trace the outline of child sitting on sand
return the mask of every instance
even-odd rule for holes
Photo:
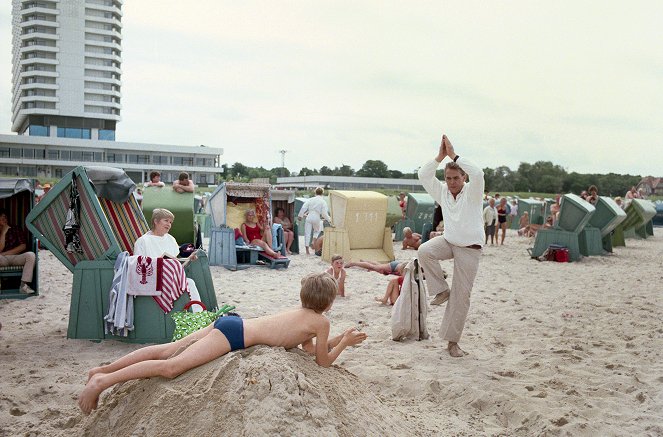
[[[366,339],[367,335],[352,328],[329,340],[330,321],[322,314],[330,309],[337,294],[337,283],[327,272],[306,275],[302,280],[300,295],[302,306],[273,315],[244,320],[237,316],[220,317],[216,322],[173,343],[148,346],[130,353],[108,365],[91,369],[88,374],[88,381],[78,400],[79,407],[87,415],[97,406],[99,395],[105,390],[118,383],[131,380],[159,376],[171,379],[191,369],[207,363],[232,351],[262,344],[275,347],[293,348],[299,345],[307,352],[315,355],[316,364],[328,368],[346,347],[357,345]],[[184,347],[181,353],[173,355]]]
[[[346,277],[346,271],[344,268],[344,263],[342,255],[333,255],[331,259],[331,267],[325,271],[329,274],[337,281],[338,287],[338,296],[345,297],[345,292],[344,285]]]
[[[404,276],[400,276],[389,280],[386,291],[384,297],[376,296],[374,299],[384,305],[388,304],[390,305],[394,305],[400,294],[401,288],[404,280]]]
[[[406,250],[410,248],[417,250],[422,242],[422,238],[420,234],[414,233],[410,227],[404,227],[403,230],[403,235],[402,250]]]

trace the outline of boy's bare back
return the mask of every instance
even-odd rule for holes
[[[252,319],[244,319],[244,329],[245,347],[261,344],[289,349],[304,343],[309,340],[322,334],[326,331],[328,337],[329,321],[325,316],[310,309],[304,308],[296,308],[276,314]]]

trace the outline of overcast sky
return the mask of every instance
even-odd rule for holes
[[[357,171],[367,159],[382,160],[392,169],[410,172],[435,155],[442,131],[447,133],[459,154],[469,157],[482,167],[506,165],[516,170],[520,162],[551,161],[573,172],[611,172],[663,176],[663,1],[465,1],[461,2],[347,1],[230,1],[126,0],[123,9],[122,119],[117,128],[117,140],[195,146],[202,144],[225,149],[221,161],[270,168],[281,166],[280,149],[286,149],[285,164],[291,170],[348,164]],[[4,60],[0,75],[0,133],[10,133],[11,73],[11,4],[5,0],[0,13],[0,52]]]

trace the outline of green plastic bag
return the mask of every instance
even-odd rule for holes
[[[182,311],[174,312],[171,316],[175,323],[175,327],[172,340],[173,342],[185,337],[190,334],[211,324],[222,315],[236,308],[235,306],[225,305],[217,311],[207,311],[203,303],[195,300],[186,304]],[[204,310],[200,312],[194,313],[186,311],[192,304],[199,304]]]

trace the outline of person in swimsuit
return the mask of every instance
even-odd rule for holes
[[[264,345],[289,349],[300,346],[303,350],[315,356],[316,364],[329,368],[346,347],[358,345],[367,338],[366,333],[358,331],[353,327],[334,337],[329,338],[330,322],[323,314],[331,308],[337,293],[337,283],[329,274],[323,272],[306,276],[302,279],[300,293],[301,307],[289,310],[273,315],[244,320],[235,316],[222,317],[212,324],[173,343],[154,345],[136,350],[110,364],[91,369],[88,373],[88,382],[78,398],[78,405],[86,415],[97,407],[99,395],[105,390],[121,382],[158,376],[171,379],[189,370],[207,363],[232,351],[258,345]],[[180,348],[185,348],[181,353],[174,355]]]
[[[417,250],[422,243],[422,236],[418,233],[414,233],[410,227],[404,227],[403,230],[403,235],[402,250],[406,250],[410,248]]]
[[[371,261],[366,261],[362,260],[358,262],[350,262],[346,264],[346,267],[359,267],[367,269],[368,271],[372,271],[384,274],[385,275],[396,275],[401,276],[404,268],[407,263],[403,262],[396,261],[392,261],[388,263],[379,263]]]
[[[405,219],[406,215],[407,206],[407,202],[406,193],[402,192],[399,195],[399,206],[401,210],[402,214],[402,219]]]
[[[508,215],[507,198],[503,197],[497,207],[497,215],[498,221],[497,225],[495,229],[495,239],[497,242],[498,238],[499,230],[502,229],[502,235],[500,243],[503,246],[505,237],[507,225],[507,215]]]
[[[245,214],[245,221],[241,226],[240,230],[244,241],[248,244],[257,246],[262,248],[269,257],[276,258],[286,258],[282,255],[274,251],[271,246],[272,237],[271,236],[271,232],[266,232],[263,227],[258,221],[254,210],[247,210]],[[264,236],[263,234],[270,234]]]
[[[389,280],[386,291],[384,296],[376,296],[374,299],[384,305],[388,304],[390,305],[394,305],[400,294],[402,286],[404,280],[404,276],[399,276]]]
[[[292,254],[290,248],[294,241],[295,236],[292,223],[289,218],[285,214],[285,210],[280,207],[276,209],[276,215],[273,220],[274,223],[282,225],[286,247],[287,254]]]
[[[344,285],[346,277],[346,271],[344,268],[344,261],[341,255],[336,254],[332,256],[331,261],[331,267],[325,271],[332,276],[337,282],[338,286],[338,293],[340,297],[345,297],[345,290]]]

